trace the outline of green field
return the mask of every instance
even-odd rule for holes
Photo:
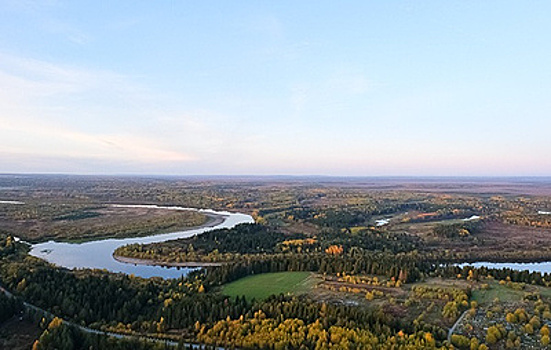
[[[279,272],[277,273],[269,273],[246,277],[222,286],[222,293],[232,297],[245,295],[247,298],[264,299],[273,294],[300,294],[308,292],[319,280],[310,272]]]
[[[476,301],[482,305],[487,305],[491,303],[494,299],[498,298],[502,302],[513,302],[522,300],[523,296],[525,295],[525,291],[515,290],[501,285],[497,282],[493,282],[489,283],[491,289],[485,290],[473,290],[472,295],[472,300]]]
[[[537,288],[542,297],[551,298],[551,288],[547,287],[538,286]]]

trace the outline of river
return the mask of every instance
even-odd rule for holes
[[[483,267],[495,269],[504,269],[504,268],[516,270],[521,271],[527,270],[531,272],[547,273],[551,273],[551,261],[543,261],[545,262],[521,263],[508,262],[502,263],[482,262],[466,263],[458,264],[459,267],[472,266],[478,268]]]
[[[242,223],[254,223],[254,219],[250,215],[238,213],[220,212],[208,209],[199,209],[171,206],[141,205],[112,205],[120,207],[137,207],[152,208],[163,210],[199,211],[209,216],[214,224],[210,226],[206,225],[199,228],[169,233],[153,235],[143,237],[116,239],[104,239],[79,243],[74,243],[50,241],[33,245],[31,249],[30,254],[62,267],[73,269],[78,268],[105,269],[111,272],[131,274],[146,278],[154,277],[171,278],[178,278],[197,268],[152,266],[120,262],[114,259],[112,255],[116,248],[124,245],[137,243],[142,244],[154,243],[189,237],[215,229],[230,228]],[[459,264],[459,266],[468,266],[495,268],[499,269],[506,268],[518,270],[528,270],[532,272],[551,273],[551,261],[532,263],[498,263],[482,262]]]
[[[178,278],[195,269],[193,268],[170,267],[138,265],[120,262],[113,258],[113,252],[120,246],[137,243],[142,244],[155,243],[182,238],[186,238],[212,230],[223,228],[231,228],[242,223],[254,223],[254,219],[249,215],[239,213],[219,212],[208,209],[197,209],[171,206],[139,205],[119,205],[119,207],[140,207],[155,208],[161,210],[179,210],[186,211],[195,210],[206,214],[216,221],[215,226],[205,226],[188,230],[142,237],[117,239],[104,239],[79,243],[74,243],[50,241],[32,245],[30,255],[43,259],[59,266],[71,269],[79,268],[98,269],[105,269],[111,272],[130,274],[146,278],[154,277],[171,278]]]

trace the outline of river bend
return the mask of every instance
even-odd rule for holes
[[[199,209],[170,206],[142,205],[114,205],[121,207],[140,207],[155,208],[161,210],[173,210],[198,211],[209,216],[214,224],[177,232],[153,235],[142,237],[115,239],[105,239],[89,241],[82,243],[74,243],[51,241],[32,245],[30,255],[40,258],[59,266],[71,269],[79,268],[96,269],[105,269],[111,272],[130,274],[146,278],[154,277],[171,278],[178,278],[194,269],[192,268],[152,266],[131,264],[117,261],[113,257],[113,252],[120,246],[131,244],[145,244],[162,242],[175,239],[186,238],[215,229],[230,228],[243,223],[254,223],[254,219],[250,215],[238,213],[220,212],[208,209]]]

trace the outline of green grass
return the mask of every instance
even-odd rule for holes
[[[542,297],[549,298],[551,298],[551,288],[547,287],[538,286],[537,288],[540,293]]]
[[[472,300],[476,301],[482,305],[486,305],[492,302],[496,297],[502,302],[507,302],[520,301],[524,296],[526,292],[517,290],[501,285],[497,282],[490,282],[490,289],[486,290],[477,289],[472,292]]]
[[[302,294],[307,292],[318,282],[311,272],[279,272],[277,273],[271,273],[249,276],[227,284],[222,287],[222,293],[231,297],[240,296],[245,296],[250,299],[254,298],[258,300],[264,299],[273,294]]]

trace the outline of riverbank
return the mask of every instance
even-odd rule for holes
[[[118,262],[136,265],[156,266],[169,267],[183,267],[190,268],[205,267],[220,266],[224,263],[206,262],[167,262],[159,260],[151,259],[147,259],[127,257],[119,255],[113,253],[113,258]],[[207,221],[202,225],[194,227],[186,228],[186,230],[190,230],[210,228],[215,227],[221,224],[225,221],[226,217],[223,215],[211,213],[202,213],[207,217]]]
[[[146,259],[125,257],[119,255],[113,254],[113,258],[117,261],[123,263],[138,265],[154,266],[171,267],[177,267],[196,268],[205,267],[220,266],[224,263],[208,262],[169,262],[158,260]]]
[[[4,217],[0,219],[0,224],[5,232],[17,236],[30,243],[35,244],[51,241],[73,243],[77,244],[104,239],[120,239],[142,237],[187,230],[215,225],[220,222],[216,217],[209,212],[190,208],[147,206],[99,204],[94,206],[90,204],[82,208],[72,207],[66,208],[67,214],[58,208],[45,219],[32,218],[17,220]],[[43,209],[31,207],[25,210],[32,212]]]
[[[186,263],[180,263],[175,266],[162,261],[123,260],[121,256],[113,256],[116,249],[125,245],[158,243],[173,240],[192,237],[216,229],[230,229],[240,224],[253,223],[254,219],[249,215],[224,211],[219,212],[209,209],[199,209],[169,206],[145,205],[132,205],[131,208],[160,210],[165,211],[197,211],[209,219],[201,225],[187,228],[173,232],[163,233],[159,232],[143,237],[101,239],[78,244],[52,241],[32,245],[29,254],[47,261],[53,264],[69,269],[102,269],[115,273],[123,273],[144,278],[159,277],[167,279],[180,278],[198,267],[208,266],[201,263],[190,264]]]
[[[138,238],[166,234],[166,233],[190,231],[200,229],[211,228],[219,225],[225,221],[225,217],[217,214],[207,213],[200,213],[206,217],[204,224],[192,226],[178,226],[170,228],[160,229],[153,233],[133,234],[110,235],[93,237],[86,237],[78,239],[55,239],[56,242],[61,242],[78,244],[96,241],[115,239]],[[35,244],[44,242],[43,240],[38,242],[29,242]]]

